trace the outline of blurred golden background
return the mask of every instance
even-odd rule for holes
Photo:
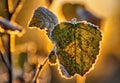
[[[12,42],[11,44],[12,48],[13,68],[15,72],[13,77],[15,78],[23,73],[23,71],[21,67],[20,68],[20,64],[23,66],[22,61],[20,63],[20,53],[24,53],[28,53],[29,58],[27,58],[28,63],[23,64],[26,66],[30,69],[30,66],[26,64],[34,64],[41,63],[42,59],[44,59],[51,51],[54,45],[52,43],[48,38],[46,34],[45,30],[41,30],[34,28],[29,28],[28,25],[30,19],[34,11],[37,7],[42,6],[47,8],[53,12],[58,18],[59,22],[69,20],[74,17],[76,17],[78,21],[88,19],[88,21],[92,22],[97,25],[99,25],[100,28],[103,34],[103,39],[101,43],[101,48],[98,60],[94,67],[94,69],[89,73],[88,73],[86,78],[85,83],[120,83],[120,5],[120,0],[9,0],[11,3],[11,7],[9,11],[13,11],[12,10],[16,5],[18,1],[21,1],[20,6],[19,4],[18,9],[12,17],[11,22],[15,22],[22,26],[25,30],[21,35],[12,36]],[[61,77],[57,70],[54,66],[52,67],[47,64],[46,68],[43,71],[47,73],[42,73],[43,77],[41,77],[41,79],[38,83],[66,83],[80,83],[75,77],[72,79],[68,79],[70,80]],[[0,16],[1,16],[7,19],[9,18],[9,16],[6,10],[7,6],[6,2],[8,1],[6,0],[0,0]],[[1,61],[0,62],[0,75],[1,73],[0,79],[0,83],[3,83],[2,79],[5,79],[6,74],[5,72],[7,71]],[[25,59],[26,54],[22,54],[21,56],[24,55],[21,60]],[[81,12],[84,10],[88,12],[85,13]],[[82,17],[87,16],[84,18]],[[39,59],[35,59],[38,58],[39,56]],[[48,81],[51,80],[51,82]],[[87,14],[92,14],[90,15]],[[47,78],[48,75],[48,80]]]

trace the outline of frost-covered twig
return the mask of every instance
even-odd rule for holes
[[[23,30],[21,28],[17,28],[19,27],[12,24],[7,20],[1,17],[0,18],[0,26],[5,30],[12,30],[13,31],[17,30],[21,32]]]

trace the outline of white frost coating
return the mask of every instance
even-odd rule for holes
[[[71,21],[72,24],[77,24],[77,19],[75,18],[74,17]]]
[[[89,22],[86,23],[91,26],[97,28],[95,29],[100,30],[98,26]]]
[[[51,24],[51,28],[47,30],[49,30],[49,37],[51,37],[51,34],[55,26],[54,24]]]
[[[63,75],[67,77],[70,77],[69,73],[67,71],[64,67],[64,66],[60,64],[60,68]]]
[[[91,26],[97,29],[98,30],[100,30],[99,26],[96,25],[91,23],[91,22],[84,21],[80,21],[76,23],[83,23]]]
[[[99,25],[98,27],[97,25],[90,23],[92,22],[87,22],[86,20],[84,21],[78,21],[78,23],[76,18],[74,18],[70,21],[60,22],[63,23],[70,23],[76,25],[74,24],[83,23],[89,25],[95,28],[100,31]]]

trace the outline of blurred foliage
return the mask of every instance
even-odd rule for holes
[[[46,3],[48,7],[50,7],[54,1],[55,0],[46,0]]]
[[[82,8],[84,8],[84,6],[79,4],[75,4],[65,3],[65,5],[64,3],[62,7],[63,13],[64,15],[67,20],[72,20],[70,19],[75,18],[79,19],[78,15],[77,14],[77,9]]]
[[[86,9],[85,4],[81,3],[82,4],[74,3],[76,4],[66,3],[64,5],[63,3],[62,10],[62,11],[66,19],[67,20],[71,20],[72,18],[76,18],[81,21],[85,20],[92,23],[97,25],[100,26],[101,25],[101,21],[104,19],[96,16],[88,10]]]
[[[19,66],[23,69],[25,61],[27,61],[27,53],[20,53],[18,60],[18,62]]]

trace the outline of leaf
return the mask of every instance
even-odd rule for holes
[[[52,12],[47,9],[43,7],[38,7],[34,12],[33,16],[29,24],[29,27],[37,27],[41,29],[48,28],[49,31],[50,29],[50,33],[51,32],[56,24],[58,24],[58,22],[57,18]]]
[[[57,25],[52,32],[51,37],[53,41],[56,45],[56,54],[58,57],[60,64],[64,66],[64,67],[70,75],[79,74],[82,76],[87,72],[89,71],[92,66],[93,62],[94,64],[96,59],[99,52],[99,44],[102,38],[100,30],[97,27],[90,23],[81,22],[77,22],[73,21],[74,22],[64,22]]]

